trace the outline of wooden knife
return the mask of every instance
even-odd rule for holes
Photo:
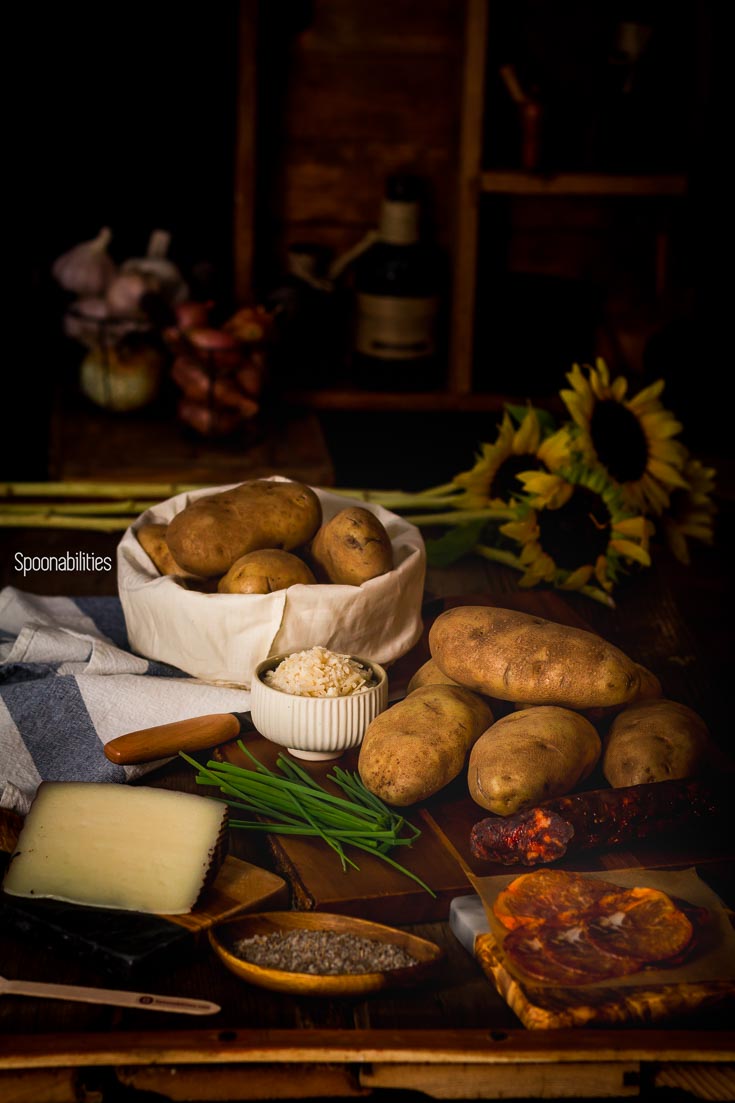
[[[204,750],[232,740],[246,732],[254,730],[250,712],[214,714],[190,718],[125,734],[110,741],[104,747],[105,756],[111,761],[119,765],[127,765],[144,763],[175,755],[181,750],[188,751]]]

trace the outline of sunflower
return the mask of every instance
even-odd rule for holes
[[[696,538],[710,545],[713,538],[713,523],[716,507],[712,499],[715,483],[716,471],[703,465],[700,461],[688,456],[684,469],[684,475],[688,485],[687,489],[676,489],[671,495],[668,509],[661,522],[665,540],[672,554],[684,565],[689,565],[690,559],[687,538]]]
[[[504,413],[494,444],[484,444],[473,468],[454,477],[453,486],[461,488],[462,493],[455,498],[453,504],[462,509],[499,508],[512,504],[523,492],[518,477],[522,472],[552,470],[569,462],[570,435],[562,430],[544,439],[538,417],[534,409],[529,409],[516,429],[508,411]]]
[[[631,398],[626,398],[628,382],[621,375],[611,381],[605,361],[598,359],[595,367],[586,364],[587,376],[577,363],[567,377],[572,389],[559,392],[578,430],[577,443],[586,462],[603,468],[611,480],[621,488],[624,504],[632,511],[661,513],[668,504],[671,492],[676,489],[687,490],[687,483],[683,471],[687,453],[683,445],[672,439],[682,429],[681,425],[659,400],[664,384],[663,379],[655,382]]]
[[[599,471],[578,465],[555,474],[527,472],[521,477],[528,497],[519,507],[519,518],[500,526],[501,533],[522,545],[519,560],[524,572],[520,585],[528,588],[544,581],[562,589],[577,590],[586,587],[593,577],[605,592],[610,593],[623,567],[632,562],[645,566],[651,565],[648,546],[652,526],[644,516],[632,513],[625,508],[620,491]]]

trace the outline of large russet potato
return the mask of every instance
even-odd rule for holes
[[[298,584],[315,584],[316,580],[310,568],[300,559],[291,553],[276,549],[264,549],[248,553],[237,560],[219,582],[218,593],[259,594],[266,594]]]
[[[312,489],[300,483],[263,480],[252,480],[230,490],[197,499],[173,518],[166,531],[166,541],[176,562],[195,575],[205,576],[224,575],[238,558],[252,551],[273,548],[289,551],[310,541],[321,524],[321,503]]]
[[[633,702],[604,707],[598,707],[581,710],[586,717],[594,724],[605,724],[630,705],[662,697],[663,693],[661,682],[655,674],[640,664],[635,663],[640,679],[639,688]],[[533,702],[515,702],[514,709],[519,710],[531,707]]]
[[[527,702],[536,705],[554,705],[575,709],[597,708],[626,703],[634,699],[639,692],[641,676],[637,665],[620,650],[593,633],[546,620],[540,617],[502,608],[486,606],[462,606],[447,610],[438,617],[430,629],[429,644],[432,658],[446,675],[477,692],[502,700]]]
[[[390,805],[407,806],[432,796],[456,777],[463,769],[469,749],[493,720],[491,708],[475,694],[459,686],[431,685],[421,688],[376,717],[367,728],[360,751],[358,769],[363,782],[370,791]]]
[[[380,519],[370,511],[362,507],[352,506],[342,510],[319,528],[311,545],[310,557],[316,576],[321,581],[358,586],[393,569],[393,559],[391,540]]]
[[[471,797],[479,805],[498,815],[508,816],[570,791],[591,772],[600,757],[601,741],[593,725],[582,715],[569,709],[553,706],[539,706],[508,714],[494,723],[474,745],[470,754],[468,770],[468,784]]]
[[[634,704],[623,710],[614,720],[604,742],[603,761],[603,772],[607,781],[614,788],[691,777],[698,773],[705,762],[710,744],[710,735],[704,720],[692,709],[681,703],[663,698]]]

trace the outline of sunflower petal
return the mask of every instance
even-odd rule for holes
[[[647,567],[651,565],[651,561],[650,556],[645,549],[629,540],[619,539],[612,538],[610,546],[622,556],[640,563],[642,565]]]

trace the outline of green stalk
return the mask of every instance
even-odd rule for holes
[[[610,608],[616,607],[613,597],[597,587],[586,585],[581,587],[577,591],[594,600]]]
[[[15,527],[34,528],[49,528],[70,529],[94,531],[121,531],[129,527],[137,518],[136,516],[114,517],[88,517],[51,515],[35,512],[37,513],[7,514],[0,513],[0,527],[7,528]]]
[[[387,855],[396,846],[410,846],[420,833],[368,791],[357,774],[350,774],[335,767],[330,779],[338,785],[349,799],[335,796],[328,792],[299,765],[279,755],[276,765],[282,770],[280,776],[262,763],[238,740],[242,750],[255,766],[255,770],[210,760],[204,767],[182,751],[181,756],[197,770],[196,783],[217,787],[229,806],[259,816],[258,820],[234,819],[229,822],[234,827],[276,834],[320,838],[339,856],[343,869],[360,867],[345,853],[344,846],[352,846],[374,855],[413,880],[432,895],[433,891],[417,876]],[[410,832],[408,836],[398,837],[403,828]]]
[[[318,800],[331,804],[348,812],[354,812],[354,803],[329,793],[312,783],[309,777],[309,783],[318,793]],[[307,799],[307,794],[303,793],[304,783],[283,779],[276,777],[272,780],[273,791],[295,792]],[[249,774],[248,781],[256,785],[264,783],[255,774],[255,772],[229,764],[216,763],[217,770],[221,769],[227,774]],[[365,814],[374,818],[379,814],[369,809],[365,809]]]
[[[329,492],[338,495],[357,499],[369,503],[381,505],[389,509],[402,509],[421,508],[425,506],[450,504],[461,489],[452,482],[418,492],[406,492],[398,490],[381,490],[329,488]]]
[[[139,514],[157,505],[159,501],[127,499],[117,502],[85,502],[50,504],[5,502],[0,500],[0,515],[8,515],[28,513],[34,513],[50,516],[77,515],[81,516],[90,515],[97,516],[121,514]]]
[[[500,508],[492,509],[484,509],[472,510],[459,508],[452,512],[410,515],[406,518],[411,523],[418,526],[445,525],[453,525],[462,524],[477,520],[501,520],[506,521],[515,516],[513,510]]]
[[[513,568],[520,571],[524,570],[523,565],[518,557],[514,553],[484,545],[479,544],[474,547],[474,552],[487,559]]]
[[[150,498],[159,501],[186,491],[191,491],[207,488],[202,484],[137,483],[49,481],[47,482],[0,482],[0,498],[27,497],[61,497],[124,498]]]

